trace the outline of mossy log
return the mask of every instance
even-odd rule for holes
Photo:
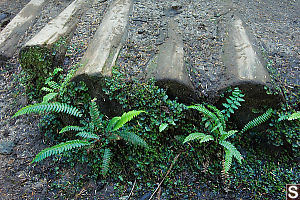
[[[48,23],[45,27],[24,45],[21,50],[19,55],[20,59],[20,63],[23,71],[25,71],[27,75],[27,81],[28,85],[36,86],[30,89],[35,90],[33,93],[38,94],[45,80],[53,70],[57,66],[63,63],[68,44],[72,37],[77,25],[78,21],[85,10],[85,6],[88,0],[75,0],[55,18]]]

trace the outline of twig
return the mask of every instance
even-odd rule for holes
[[[128,200],[129,200],[133,192],[134,187],[135,187],[136,182],[136,178],[135,180],[130,193],[127,199]]]
[[[171,171],[171,169],[172,169],[174,165],[181,153],[180,153],[178,154],[177,154],[169,168],[166,174],[161,181],[155,191],[154,191],[149,199],[150,200],[151,200],[162,184],[165,179]]]

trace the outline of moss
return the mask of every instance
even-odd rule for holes
[[[50,47],[38,46],[33,46],[25,47],[21,50],[20,55],[20,63],[23,71],[22,76],[22,82],[25,87],[25,91],[30,100],[40,100],[41,96],[41,89],[44,85],[45,81],[49,76],[50,73],[53,72],[53,69],[58,66],[63,59],[64,55],[57,53],[58,52],[65,52],[61,49],[66,47],[66,43],[64,38],[62,38]]]

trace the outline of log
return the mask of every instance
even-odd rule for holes
[[[35,95],[38,95],[40,90],[43,85],[45,80],[55,67],[63,63],[63,62],[67,48],[67,45],[71,39],[76,28],[77,23],[81,16],[85,10],[85,6],[88,0],[75,0],[66,8],[55,18],[48,23],[44,28],[25,44],[20,51],[19,57],[22,70],[26,72],[29,78],[27,81],[29,85],[36,85],[36,88],[27,88],[30,90],[34,90]]]
[[[30,26],[32,26],[37,15],[39,15],[44,5],[47,1],[48,0],[32,0],[6,25],[6,26],[0,33],[0,60],[1,62],[5,61],[13,56],[17,49],[17,45],[18,43],[20,38]]]
[[[146,71],[147,73],[147,78],[154,78],[158,86],[165,89],[170,98],[178,97],[179,101],[186,103],[190,103],[198,100],[197,94],[191,82],[190,78],[188,74],[188,70],[184,63],[184,54],[183,43],[182,39],[178,33],[178,29],[177,25],[174,20],[170,20],[169,25],[168,34],[168,38],[165,43],[160,46],[158,55],[156,55],[147,67]]]
[[[245,101],[240,109],[235,114],[240,124],[243,125],[258,115],[252,112],[252,110],[260,110],[271,107],[278,107],[283,100],[283,96],[279,93],[267,94],[266,87],[275,92],[275,86],[266,68],[266,65],[263,60],[259,50],[253,45],[254,41],[253,36],[246,29],[241,19],[236,16],[228,21],[227,33],[227,37],[224,44],[224,51],[223,60],[226,67],[226,72],[227,79],[225,84],[221,84],[216,94],[219,94],[223,92],[229,87],[233,88],[235,87],[239,87],[245,95]],[[212,99],[216,96],[212,95]]]

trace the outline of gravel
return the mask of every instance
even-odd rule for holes
[[[157,52],[159,47],[168,37],[167,28],[169,19],[172,18],[178,22],[180,33],[184,41],[185,61],[189,71],[192,82],[200,95],[205,96],[224,80],[224,66],[221,59],[223,42],[223,27],[225,20],[224,16],[228,11],[228,7],[224,6],[223,1],[219,0],[166,0],[162,1],[152,0],[135,0],[129,20],[128,31],[128,37],[120,53],[117,63],[128,77],[137,77],[144,78],[144,72],[149,62]],[[10,118],[16,111],[27,104],[27,98],[18,93],[23,90],[15,78],[20,69],[18,62],[18,51],[6,66],[0,65],[0,144],[4,141],[11,141],[10,155],[0,154],[0,199],[52,198],[54,194],[47,189],[49,183],[54,181],[53,175],[49,175],[47,167],[54,167],[47,163],[35,167],[29,164],[36,153],[45,147],[42,141],[43,137],[37,128],[38,120],[36,116],[21,117],[16,119]],[[287,92],[287,97],[292,103],[299,104],[299,37],[300,22],[299,17],[299,1],[295,0],[249,0],[233,0],[233,8],[241,17],[258,42],[258,48],[265,50],[265,57],[270,64],[269,68],[275,79]],[[112,0],[95,0],[90,3],[85,15],[82,16],[69,46],[64,65],[66,69],[78,64],[102,19],[103,15],[106,11]],[[34,24],[19,41],[18,47],[21,47],[48,22],[52,19],[71,3],[71,0],[50,0]],[[5,0],[0,2],[1,10],[16,15],[29,0],[19,0],[13,3]],[[85,194],[91,196],[86,190]],[[92,186],[97,188],[97,183]]]

